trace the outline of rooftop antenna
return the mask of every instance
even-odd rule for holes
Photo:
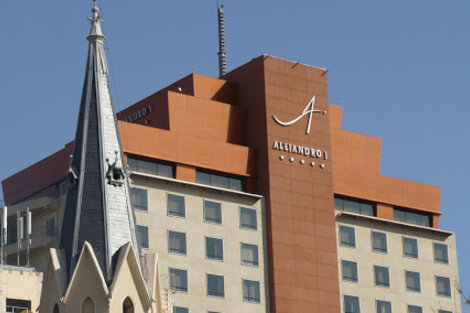
[[[219,42],[219,50],[218,54],[219,62],[219,75],[220,77],[226,74],[227,60],[226,61],[225,39],[225,17],[223,9],[224,9],[224,5],[219,5],[217,2],[218,18]]]
[[[30,267],[30,248],[32,241],[32,215],[30,210],[28,206],[26,216],[26,222],[27,226],[26,231],[26,235],[27,255],[27,260],[26,267]]]
[[[24,220],[20,213],[20,211],[17,211],[17,266],[20,266],[20,254],[22,245],[22,241],[24,237]]]
[[[7,213],[8,211],[7,206],[3,206],[2,213],[2,219],[0,239],[1,241],[0,254],[1,252],[0,259],[1,265],[5,264],[4,263],[4,248],[7,243]]]

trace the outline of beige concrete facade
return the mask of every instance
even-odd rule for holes
[[[10,266],[0,266],[0,312],[4,312],[6,307],[6,313],[13,312],[15,308],[7,305],[7,299],[22,300],[31,302],[31,311],[35,313],[38,312],[39,307],[42,283],[43,278],[43,274],[34,270],[35,269]],[[16,308],[18,312],[20,308]]]
[[[169,306],[172,313],[171,306],[189,308],[189,312],[241,312],[252,313],[268,312],[266,261],[264,216],[265,216],[263,201],[262,197],[239,192],[173,180],[145,174],[133,173],[132,178],[134,187],[146,189],[148,193],[148,211],[136,210],[137,225],[147,226],[149,230],[149,251],[158,253],[159,257],[160,283],[164,294],[162,298],[171,300],[165,306]],[[188,292],[173,292],[168,296],[169,276],[169,268],[186,270],[188,277]],[[181,195],[185,198],[186,217],[167,216],[167,194]],[[187,250],[186,255],[169,253],[168,236],[169,231],[186,233]],[[225,294],[223,298],[207,296],[206,274],[223,275]],[[204,222],[203,205],[204,200],[221,203],[222,213],[222,224]],[[255,267],[241,264],[241,242],[258,246],[259,265]],[[205,237],[223,239],[223,260],[213,260],[206,257]],[[260,303],[244,302],[242,279],[260,282]],[[249,230],[240,228],[240,206],[256,210],[257,222],[257,230]]]
[[[421,306],[424,312],[438,312],[439,309],[457,313],[461,312],[460,296],[457,290],[459,286],[455,235],[449,232],[406,224],[382,219],[337,211],[336,218],[338,257],[338,264],[342,309],[344,313],[344,295],[357,296],[360,300],[360,312],[378,312],[376,308],[376,300],[391,302],[393,312],[407,312],[407,305]],[[340,242],[339,228],[342,225],[355,228],[355,248],[343,246]],[[374,265],[389,268],[390,287],[375,286]],[[354,282],[343,279],[341,260],[357,262],[357,273],[358,281]],[[387,252],[375,252],[372,248],[372,231],[386,233],[387,247]],[[419,272],[421,291],[410,291],[406,289],[405,271]],[[404,256],[403,247],[403,237],[416,239],[418,248],[418,258],[412,258]],[[436,290],[436,276],[446,277],[450,279],[450,285],[451,297],[439,296]],[[448,249],[448,264],[439,263],[434,261],[434,243],[445,244]]]

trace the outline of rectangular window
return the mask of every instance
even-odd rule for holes
[[[147,226],[143,226],[137,225],[136,230],[137,230],[137,234],[136,234],[140,247],[144,249],[148,249],[149,247],[149,237],[148,228]]]
[[[420,274],[417,272],[409,271],[405,271],[406,281],[406,289],[409,291],[421,292],[420,281]]]
[[[188,282],[187,271],[185,270],[170,268],[170,286],[172,290],[182,292],[188,292]]]
[[[374,267],[375,285],[378,286],[388,287],[390,286],[389,275],[389,270],[387,267],[375,266]]]
[[[258,246],[244,243],[241,243],[241,259],[242,265],[253,266],[257,266],[259,265],[258,256]]]
[[[430,222],[430,216],[426,214],[413,212],[411,211],[406,210],[397,208],[394,208],[394,220],[412,224],[423,226],[430,227],[431,223]]]
[[[229,189],[240,191],[245,190],[245,182],[244,178],[222,173],[209,172],[207,171],[196,169],[196,182],[201,184],[210,185],[216,187],[224,188]]]
[[[344,312],[347,313],[360,313],[360,305],[359,298],[355,296],[344,295]]]
[[[442,263],[447,264],[449,263],[448,252],[448,248],[446,244],[434,243],[434,261],[438,263]]]
[[[10,298],[6,298],[6,312],[10,312],[14,313],[19,312],[29,312],[31,309],[31,301],[27,300],[23,300]]]
[[[352,227],[344,226],[340,226],[339,230],[340,232],[340,245],[343,246],[355,248],[356,247],[355,238],[355,229]]]
[[[55,222],[55,218],[50,218],[52,219],[47,220],[46,225],[46,235],[49,237],[55,237],[56,235],[56,229]]]
[[[452,313],[452,311],[443,310],[439,310],[438,313]]]
[[[260,303],[260,284],[258,281],[254,281],[248,280],[243,279],[243,301],[245,302],[249,302]]]
[[[357,263],[355,262],[343,260],[341,261],[342,265],[342,279],[346,281],[358,282]]]
[[[422,307],[413,305],[408,305],[408,308],[407,313],[422,313],[423,311],[422,312]]]
[[[183,307],[173,306],[173,313],[189,313],[189,309],[185,307]]]
[[[450,279],[447,277],[436,276],[436,287],[437,295],[440,296],[447,297],[451,297],[451,290]]]
[[[372,250],[375,252],[387,253],[387,238],[385,233],[377,232],[372,231]]]
[[[185,200],[183,196],[171,194],[167,194],[167,203],[168,215],[170,216],[185,217]]]
[[[210,296],[219,297],[224,298],[225,295],[224,290],[224,277],[220,275],[207,274],[206,278],[207,280],[207,295]]]
[[[257,214],[256,210],[248,208],[242,207],[240,209],[240,228],[255,230],[257,230]]]
[[[204,200],[204,221],[206,222],[218,224],[222,224],[222,214],[221,203]]]
[[[377,313],[390,313],[392,312],[391,307],[391,302],[384,301],[378,300],[376,302]]]
[[[413,238],[405,237],[403,237],[403,252],[404,256],[412,258],[418,258],[418,248],[417,239]]]
[[[206,257],[209,259],[219,260],[223,260],[223,240],[221,239],[206,237]]]
[[[186,234],[181,232],[172,231],[168,231],[168,249],[169,253],[186,255],[187,251],[186,238]]]
[[[161,162],[153,161],[149,161],[128,157],[127,160],[128,167],[132,170],[138,172],[146,173],[166,177],[173,178],[175,177],[174,172],[174,166]]]
[[[148,211],[148,201],[147,190],[139,188],[131,188],[131,203],[134,209],[138,209],[141,210]]]
[[[374,205],[370,203],[357,200],[347,199],[340,198],[335,196],[334,203],[335,201],[335,209],[347,212],[365,215],[372,216],[374,216]]]

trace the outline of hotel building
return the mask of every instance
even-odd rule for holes
[[[142,253],[157,253],[162,311],[176,313],[199,312],[223,313],[236,312],[303,312],[356,313],[419,312],[460,313],[455,234],[439,229],[440,207],[440,188],[380,175],[381,139],[341,129],[342,109],[328,103],[327,70],[266,55],[262,55],[219,78],[191,74],[118,113],[118,127],[132,185],[131,198],[135,213],[137,236]],[[9,244],[6,248],[9,263],[16,263],[16,215],[30,209],[33,216],[31,263],[39,272],[47,270],[48,249],[58,247],[68,187],[67,177],[73,146],[73,141],[59,151],[2,181],[5,201],[9,208]],[[20,266],[26,262],[22,251]]]

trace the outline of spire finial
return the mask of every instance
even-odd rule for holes
[[[104,41],[105,39],[104,35],[102,34],[101,27],[101,23],[104,21],[100,19],[99,13],[99,9],[97,5],[97,1],[93,0],[94,5],[92,9],[93,17],[89,17],[88,19],[91,23],[91,29],[90,34],[87,38],[90,42],[100,40]]]

